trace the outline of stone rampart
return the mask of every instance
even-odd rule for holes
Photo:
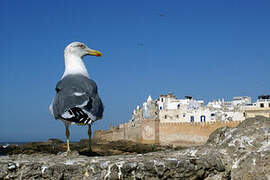
[[[142,124],[138,124],[134,127],[128,126],[128,124],[122,124],[121,128],[116,128],[108,130],[100,130],[95,132],[94,137],[96,139],[101,139],[109,141],[126,140],[142,143],[152,144],[171,145],[180,145],[185,146],[204,144],[207,140],[210,134],[217,129],[226,126],[231,127],[235,127],[242,121],[222,122],[217,122],[195,123],[185,123],[187,122],[182,123],[180,122],[162,123],[157,119],[144,119]]]
[[[141,139],[141,143],[152,144],[159,144],[159,122],[161,122],[157,119],[144,119],[144,120],[141,126],[141,132],[142,136]]]
[[[123,140],[125,137],[125,128],[118,128],[114,130],[113,129],[112,137],[113,142],[114,141]]]
[[[125,124],[121,126],[121,127],[108,130],[99,130],[95,131],[94,135],[94,139],[99,139],[109,141],[127,140],[133,141],[136,142],[140,142],[141,140],[141,127],[142,126],[138,125],[135,127],[129,127]]]
[[[113,141],[113,135],[112,137],[113,131],[114,130],[96,130],[94,133],[94,139],[100,140]]]
[[[125,129],[124,139],[127,140],[128,140],[136,142],[140,142],[142,137],[141,136],[141,126],[142,125],[138,124],[134,127],[131,127],[125,126],[124,131]]]
[[[230,122],[216,122],[210,123],[212,122],[200,123],[183,123],[179,122],[175,123],[176,122],[170,123],[160,123],[159,126],[159,143],[162,145],[172,144],[186,146],[184,145],[199,144],[204,144],[207,140],[210,134],[217,129],[224,126],[233,127],[237,126],[241,121],[234,121]]]

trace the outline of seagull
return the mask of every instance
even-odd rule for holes
[[[57,84],[55,90],[56,90],[56,94],[51,103],[49,107],[49,110],[56,120],[61,120],[64,124],[66,128],[67,148],[67,152],[71,151],[70,150],[69,143],[69,138],[70,134],[69,130],[69,126],[74,123],[78,125],[88,125],[89,147],[90,152],[92,152],[91,145],[91,127],[94,121],[102,119],[104,107],[102,102],[98,95],[97,85],[94,81],[89,78],[88,72],[82,60],[83,57],[88,55],[100,57],[103,56],[101,52],[89,48],[84,44],[80,42],[72,42],[66,47],[64,52],[65,66],[65,70],[61,79]]]

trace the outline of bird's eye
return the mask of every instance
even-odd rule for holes
[[[85,47],[85,45],[81,44],[77,46],[81,48],[84,49]]]

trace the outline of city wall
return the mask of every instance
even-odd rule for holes
[[[234,127],[238,125],[240,121],[225,122],[203,123],[184,123],[178,122],[166,123],[162,123],[157,119],[144,119],[142,124],[138,124],[134,127],[129,126],[129,124],[123,124],[119,127],[115,128],[110,128],[110,130],[101,130],[95,131],[94,136],[95,139],[101,139],[109,141],[126,140],[130,140],[136,142],[150,144],[173,145],[171,144],[185,146],[204,144],[207,140],[210,134],[218,128],[226,126],[230,127]]]
[[[141,125],[137,125],[136,127],[129,127],[128,124],[122,124],[121,127],[112,127],[108,130],[98,130],[94,132],[94,139],[99,139],[109,141],[128,140],[136,142],[140,142],[142,138],[141,137]]]
[[[199,123],[160,123],[159,126],[159,143],[162,145],[172,144],[177,145],[188,146],[192,144],[204,144],[207,140],[210,134],[217,129],[221,127],[227,126],[230,127],[235,127],[241,122],[239,121],[233,121],[231,122],[227,122]]]

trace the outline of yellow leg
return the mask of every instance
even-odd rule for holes
[[[91,143],[91,125],[89,125],[88,129],[89,143],[89,151],[92,152]]]
[[[69,129],[66,125],[66,130],[67,144],[67,152],[70,152],[69,142],[69,138],[70,132],[69,134]]]

